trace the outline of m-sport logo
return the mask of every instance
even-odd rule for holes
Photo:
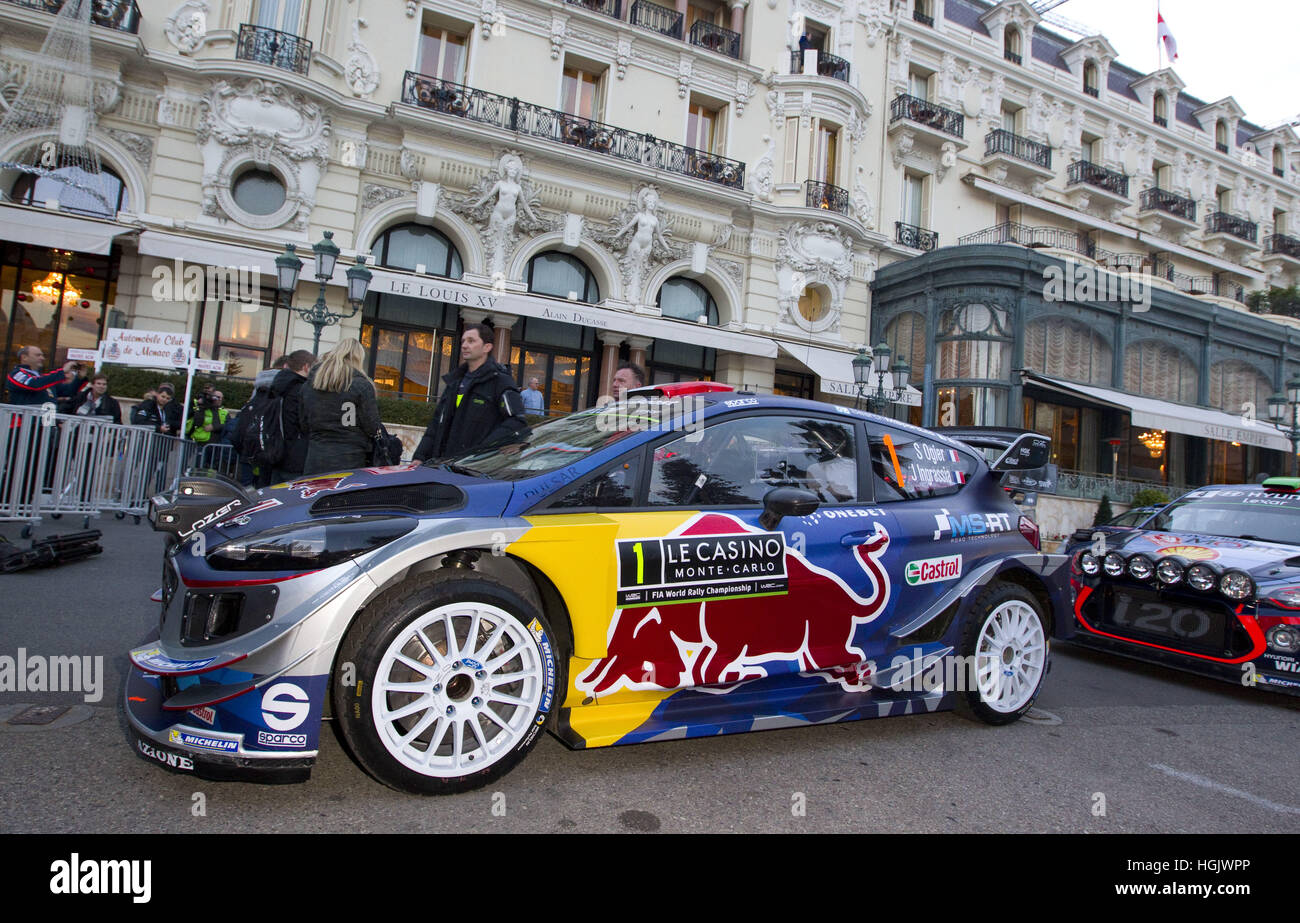
[[[962,575],[962,555],[953,555],[911,561],[906,564],[904,576],[907,584],[912,586],[956,579]]]

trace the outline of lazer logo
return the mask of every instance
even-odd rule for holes
[[[945,556],[912,561],[906,565],[904,574],[907,584],[913,586],[955,579],[962,575],[962,555]]]
[[[938,541],[946,534],[955,540],[981,535],[1012,531],[1014,527],[1008,513],[971,513],[953,517],[946,508],[934,515],[937,527],[933,534],[933,540]]]

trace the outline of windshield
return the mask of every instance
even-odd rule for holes
[[[458,473],[511,481],[529,478],[568,466],[599,450],[619,442],[638,432],[680,430],[692,431],[699,428],[698,404],[684,405],[680,399],[647,401],[641,397],[629,401],[612,403],[541,424],[523,432],[511,442],[454,456],[430,460],[430,465],[443,466]]]
[[[1154,510],[1147,508],[1130,510],[1118,515],[1106,524],[1112,526],[1134,527],[1143,522],[1151,516]]]
[[[1176,502],[1159,513],[1146,527],[1155,531],[1170,532],[1192,532],[1234,538],[1300,545],[1300,508],[1293,498],[1274,498],[1260,493],[1241,500],[1188,500]]]

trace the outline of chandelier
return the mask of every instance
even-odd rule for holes
[[[1164,431],[1150,431],[1141,433],[1138,437],[1139,441],[1144,444],[1150,453],[1151,457],[1158,458],[1163,455],[1165,448],[1165,435]]]
[[[32,290],[34,295],[55,304],[60,301],[59,288],[63,286],[62,302],[64,307],[70,308],[76,306],[81,298],[81,292],[74,287],[70,281],[65,284],[65,275],[52,271],[45,279],[32,285]]]

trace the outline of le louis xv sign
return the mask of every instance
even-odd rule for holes
[[[609,321],[596,310],[528,295],[513,293],[500,293],[443,280],[427,281],[376,272],[376,284],[371,287],[374,291],[429,301],[451,304],[489,312],[497,311],[603,329],[609,328]]]

